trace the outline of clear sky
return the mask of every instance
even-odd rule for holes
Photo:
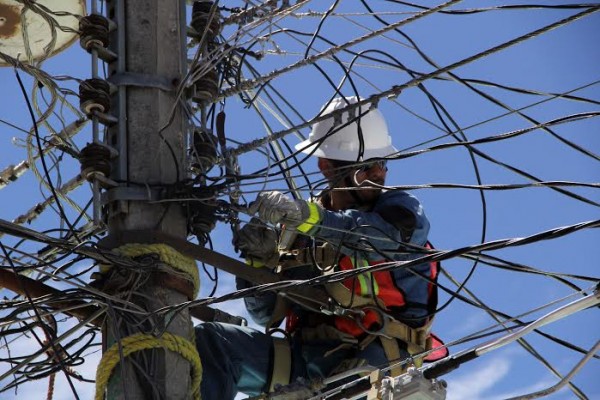
[[[527,187],[482,191],[471,188],[420,188],[412,191],[422,201],[432,226],[429,239],[439,250],[451,250],[501,239],[518,238],[598,219],[599,187],[565,186],[560,187],[589,201],[579,200],[547,187],[531,187],[532,180],[514,172],[518,169],[545,182],[573,182],[581,184],[600,183],[598,156],[600,149],[600,120],[593,113],[600,113],[600,47],[600,13],[595,13],[452,69],[453,76],[439,74],[440,79],[425,79],[424,86],[444,109],[443,123],[423,91],[411,84],[394,99],[382,98],[379,103],[402,159],[389,161],[388,186],[438,184],[477,185],[476,166],[482,185],[523,185]],[[381,60],[357,59],[340,91],[347,96],[357,93],[366,98],[412,80],[399,64],[417,73],[430,73],[581,12],[587,9],[503,9],[478,13],[430,15],[400,27],[430,60],[426,62],[405,36],[393,31],[350,48]],[[559,379],[515,342],[468,363],[443,378],[448,382],[448,399],[503,399],[553,386]],[[465,287],[490,308],[530,321],[582,295],[551,277],[498,269],[479,263]],[[564,236],[484,253],[544,271],[598,278],[598,229],[584,229]],[[236,46],[249,47],[251,35],[268,35],[250,50],[265,53],[262,59],[247,58],[261,75],[292,64],[302,58],[323,14],[335,2],[314,0],[292,15],[243,34]],[[0,171],[27,158],[23,143],[32,124],[12,67],[0,69]],[[312,119],[335,91],[319,70],[309,65],[275,78],[270,82],[302,116],[302,120],[281,98],[273,98],[293,124]],[[324,21],[319,35],[339,45],[385,26],[368,13],[360,1],[345,1]],[[436,317],[433,330],[449,344],[497,323],[487,313],[456,299]],[[587,352],[600,338],[598,308],[585,310],[541,329]],[[49,195],[30,171],[0,191],[0,218],[12,220]],[[234,96],[225,100],[227,138],[246,143],[267,134],[257,111]],[[90,58],[76,45],[45,62],[41,68],[55,77],[70,76],[82,79],[90,77]],[[584,355],[533,333],[526,336],[527,342],[559,372],[566,375]],[[538,123],[553,121],[550,132],[537,128],[509,138],[475,146],[483,155],[475,156],[475,164],[463,145],[406,156],[408,153],[458,141],[447,130],[464,136],[462,140],[474,140],[523,130],[537,124],[513,112],[516,108]],[[600,398],[599,361],[592,358],[572,380],[589,399]],[[386,22],[408,19],[416,9],[394,1],[366,1]],[[514,4],[579,4],[573,1],[492,1],[460,1],[448,10],[462,10]],[[233,256],[230,226],[220,223],[211,235],[215,250]],[[53,183],[59,187],[78,173],[78,164],[66,153],[60,161],[60,173],[52,171]],[[443,262],[444,269],[457,281],[463,281],[474,265],[470,260],[458,257]],[[250,201],[261,188],[286,190],[285,181],[257,179],[254,186],[242,186],[245,201]],[[268,165],[266,158],[256,151],[240,156],[241,173],[251,173]],[[19,398],[44,398],[48,378],[22,385]],[[56,212],[50,209],[30,226],[39,231],[63,227]],[[336,62],[324,58],[317,63],[336,86],[346,74]],[[69,107],[56,107],[49,121],[55,129],[76,119]],[[87,378],[92,378],[99,358],[98,347],[86,353],[85,364],[76,368]],[[9,346],[14,355],[38,346],[32,338],[21,337]],[[274,133],[286,128],[263,105],[256,103]],[[232,278],[220,272],[216,296],[233,291]],[[89,199],[91,190],[85,185],[71,194],[74,202],[84,207]],[[74,398],[63,378],[59,376],[54,399]],[[309,159],[303,164],[304,172],[313,183],[319,180],[315,160]],[[80,147],[92,140],[89,124],[73,141]],[[92,397],[93,384],[76,383],[81,398]],[[332,46],[317,38],[308,54],[314,55]],[[203,272],[200,298],[209,295],[213,284]],[[245,314],[240,301],[221,305],[230,313]],[[486,342],[486,338],[450,347],[452,353]],[[572,391],[564,389],[548,398],[561,400],[576,398]],[[504,108],[464,85],[458,78],[472,82],[473,88],[503,103]],[[347,68],[354,55],[341,52],[337,54]],[[25,72],[19,72],[31,97],[32,82]],[[233,42],[235,27],[227,26],[222,36]],[[274,93],[270,88],[259,95],[270,108],[274,103],[265,96]],[[593,282],[570,279],[588,292]],[[439,282],[453,291],[457,287],[445,276]],[[282,28],[310,33],[306,35],[276,32]],[[14,391],[0,393],[0,399],[18,398]],[[73,81],[60,81],[59,86],[76,90]],[[63,332],[75,324],[68,319],[60,323]],[[17,241],[7,235],[0,240],[12,247]],[[285,139],[291,146],[301,139],[291,134]],[[570,297],[540,311],[535,309],[566,297]],[[432,8],[442,0],[418,2]],[[35,252],[40,248],[26,243],[22,249]],[[440,292],[440,305],[448,301],[448,294]],[[42,97],[37,97],[42,111],[48,108]],[[39,126],[42,137],[49,134],[47,127]],[[0,350],[0,358],[8,357],[5,345]],[[9,367],[0,360],[0,373]],[[4,388],[11,380],[5,377],[0,384]],[[64,203],[70,216],[77,212]],[[77,107],[75,95],[66,98]],[[304,177],[295,182],[305,188]],[[80,278],[89,282],[89,271]],[[2,290],[1,295],[11,297],[10,291]],[[506,87],[531,91],[526,94]],[[586,119],[573,117],[586,112]],[[240,0],[226,6],[240,6]]]

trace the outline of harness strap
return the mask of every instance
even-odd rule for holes
[[[394,377],[401,375],[405,371],[406,367],[398,365],[397,362],[401,360],[401,355],[400,350],[397,339],[393,338],[387,338],[381,335],[380,339],[382,346],[389,363],[391,367],[391,375]]]
[[[281,321],[286,317],[288,309],[290,305],[288,301],[280,295],[277,295],[275,302],[274,307],[269,320],[265,326],[265,333],[269,333],[273,329],[280,325]]]
[[[340,304],[345,307],[350,308],[369,306],[375,306],[375,300],[377,300],[379,306],[383,308],[386,306],[380,298],[372,296],[367,297],[354,293],[341,282],[325,284],[326,292]]]
[[[406,350],[412,355],[418,354],[431,348],[431,340],[428,336],[431,325],[431,320],[426,326],[419,328],[413,328],[399,321],[394,320],[390,320],[386,322],[385,328],[381,331],[381,335],[369,334],[359,341],[350,334],[343,332],[328,324],[324,323],[311,328],[309,327],[302,328],[302,336],[303,340],[308,341],[320,339],[336,339],[340,341],[340,345],[324,354],[326,357],[338,350],[355,346],[362,350],[372,343],[375,340],[380,340],[382,347],[390,365],[392,376],[397,376],[405,372],[408,365],[398,365],[398,362],[402,360],[402,354],[400,350],[399,340],[406,344]],[[414,362],[419,368],[422,364],[422,359],[416,359]]]
[[[273,342],[273,355],[271,376],[268,382],[268,391],[269,393],[274,391],[277,385],[285,385],[290,384],[292,359],[291,358],[291,350],[289,342],[286,338],[272,337]]]
[[[431,321],[427,323],[424,327],[418,328],[413,328],[397,320],[388,320],[383,333],[387,335],[401,340],[409,344],[413,344],[417,347],[424,349],[426,348],[429,332],[431,325]]]
[[[432,324],[432,319],[424,326],[420,328],[413,328],[397,320],[389,320],[384,328],[383,333],[387,336],[380,336],[381,343],[387,358],[390,363],[392,376],[397,376],[405,372],[408,365],[404,364],[403,366],[395,365],[401,358],[400,347],[398,343],[398,339],[406,343],[409,354],[414,355],[425,351],[431,348],[431,339],[429,336],[430,329]],[[422,365],[422,357],[413,361],[418,368]]]

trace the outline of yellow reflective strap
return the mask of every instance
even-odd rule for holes
[[[360,288],[360,295],[365,297],[371,295],[372,293],[372,284],[375,292],[373,294],[378,295],[379,289],[377,282],[373,279],[373,275],[369,272],[370,273],[361,274],[357,276],[358,281]],[[365,268],[369,266],[368,260],[361,257],[357,258],[353,257],[350,257],[352,263],[353,269],[361,268]]]
[[[358,275],[357,277],[360,287],[362,296],[367,296],[371,294],[378,295],[379,293],[379,288],[378,283],[371,272],[366,273]],[[358,263],[356,257],[351,257],[352,264],[354,269],[359,268],[364,268],[369,267],[368,260],[361,257],[358,258]]]
[[[379,288],[376,278],[375,280],[371,272],[363,274],[358,276],[359,283],[361,288],[361,296],[368,296],[372,294],[377,295],[379,294]]]
[[[369,293],[369,284],[364,274],[362,274],[357,276],[359,284],[360,284],[361,295],[363,296],[367,296]]]
[[[301,224],[295,229],[302,233],[306,233],[310,231],[315,225],[319,223],[321,219],[321,215],[319,207],[316,203],[311,202],[307,202],[309,210],[309,217]]]
[[[377,296],[379,293],[379,287],[377,281],[378,280],[373,277],[372,273],[369,273],[370,276],[373,283],[374,294]]]
[[[255,268],[261,268],[265,266],[266,264],[256,259],[248,259],[249,258],[245,259],[245,261],[246,264]]]
[[[369,266],[368,260],[364,258],[360,258],[360,268],[365,268]]]
[[[366,274],[362,274],[358,276],[361,289],[361,293],[363,296],[367,296],[371,294],[371,277],[368,273]],[[353,258],[353,262],[356,268],[363,268],[368,267],[368,261],[360,256],[357,263],[357,260]]]

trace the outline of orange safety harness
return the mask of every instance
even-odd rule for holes
[[[399,318],[394,311],[405,307],[406,303],[403,291],[397,286],[391,271],[379,271],[370,273],[361,274],[354,278],[347,279],[342,283],[348,290],[353,291],[356,296],[372,298],[376,297],[378,305],[382,307],[394,317]],[[350,318],[336,317],[335,322],[336,328],[357,337],[365,334],[365,329],[370,330],[377,329],[377,325],[381,324],[381,316],[374,308],[366,308],[360,322]],[[428,292],[428,301],[427,308],[429,313],[433,313],[437,305],[437,292],[435,286],[439,271],[439,261],[430,262]],[[344,271],[368,267],[381,264],[386,261],[373,261],[368,264],[365,259],[363,265],[357,265],[355,257],[343,256],[338,263],[340,269]],[[428,250],[433,248],[429,242],[425,246]]]
[[[407,305],[404,293],[396,284],[391,271],[378,271],[364,273],[340,282],[325,285],[329,295],[343,307],[356,311],[355,316],[360,315],[360,318],[351,318],[347,316],[333,316],[333,325],[339,333],[340,338],[346,340],[349,336],[357,339],[356,343],[360,346],[366,346],[374,340],[379,339],[390,363],[392,375],[396,376],[404,372],[407,366],[399,366],[398,362],[402,359],[399,342],[403,342],[402,346],[413,356],[432,349],[432,341],[439,345],[440,341],[430,331],[434,317],[428,317],[424,326],[414,328],[402,322],[400,313]],[[335,258],[340,256],[330,245],[326,244],[316,250],[312,248],[295,250],[289,254],[294,256],[292,262],[283,262],[282,269],[315,262],[322,266],[325,274],[332,272],[336,269],[327,266],[336,265],[338,270],[346,271],[382,264],[385,260],[370,262],[344,255],[335,263]],[[440,268],[439,262],[430,262],[429,275],[427,311],[432,315],[437,306],[437,290],[435,286]],[[299,330],[306,330],[294,312],[288,308],[286,316],[286,332],[295,333]],[[423,359],[414,359],[415,364],[421,366]],[[438,352],[439,358],[445,356],[446,352]],[[427,243],[425,248],[432,249],[431,244]],[[327,329],[329,335],[333,329]],[[428,361],[432,361],[428,356]]]

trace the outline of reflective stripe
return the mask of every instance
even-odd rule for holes
[[[316,203],[310,202],[306,202],[309,210],[309,215],[307,219],[295,229],[302,233],[306,233],[310,231],[317,224],[321,221],[321,215],[319,207]]]
[[[369,285],[368,278],[363,274],[362,274],[357,277],[359,282],[361,292],[360,295],[362,296],[366,296],[367,293],[369,293]]]
[[[379,286],[377,280],[373,278],[373,274],[370,272],[358,275],[357,277],[360,288],[360,295],[366,297],[379,294]],[[358,263],[354,257],[350,257],[353,269],[370,267],[367,260],[363,258],[359,258]]]
[[[373,283],[372,285],[375,291],[374,295],[379,295],[379,286],[377,280],[378,279],[372,279]],[[372,276],[371,277],[373,276],[372,273],[368,273]]]
[[[265,266],[266,264],[263,262],[257,259],[250,259],[248,258],[244,260],[246,264],[255,268],[261,268]]]

